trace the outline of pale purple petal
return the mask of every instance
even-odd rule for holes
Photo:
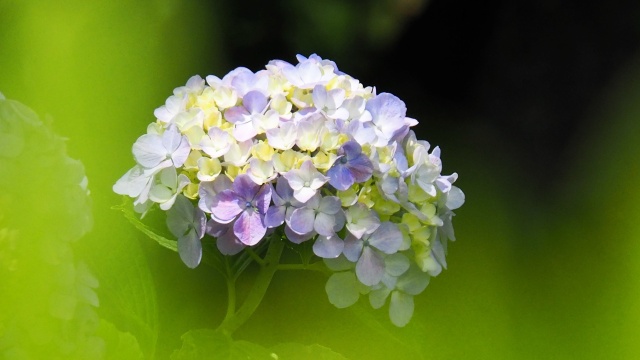
[[[216,195],[212,202],[211,211],[211,217],[221,223],[228,223],[235,219],[237,215],[241,213],[243,209],[242,207],[241,201],[233,191],[229,190],[225,190]]]
[[[338,197],[334,196],[327,196],[322,198],[319,204],[318,209],[320,212],[332,215],[340,212],[342,208],[341,201]]]
[[[233,190],[241,200],[251,202],[260,189],[260,186],[254,183],[249,176],[245,174],[241,174],[236,177],[233,183]]]
[[[390,254],[397,252],[402,244],[402,233],[395,224],[387,221],[382,223],[368,238],[369,244],[385,253]]]
[[[366,109],[372,114],[372,120],[385,134],[389,139],[393,136],[395,132],[401,129],[405,124],[406,106],[404,102],[394,95],[387,93],[381,93],[369,100],[366,104]]]
[[[336,235],[328,236],[318,236],[315,241],[313,245],[313,250],[316,255],[322,258],[337,258],[341,254],[344,247],[344,241]]]
[[[227,176],[218,176],[214,181],[204,182],[200,183],[198,192],[200,198],[198,202],[198,207],[205,212],[211,213],[211,208],[213,204],[214,198],[218,193],[232,188],[232,184],[230,180]]]
[[[356,274],[358,278],[364,285],[371,286],[375,285],[380,282],[384,274],[384,259],[370,247],[366,246],[363,250],[362,254],[356,265]]]
[[[196,233],[195,229],[192,229],[184,235],[178,238],[177,245],[178,250],[180,257],[185,264],[190,268],[194,268],[198,266],[201,260],[202,256],[202,247],[200,239]]]
[[[246,209],[240,214],[233,227],[233,232],[238,239],[244,244],[248,246],[252,246],[258,243],[264,236],[266,232],[266,227],[260,214],[250,209]]]
[[[248,116],[249,114],[246,109],[242,106],[237,106],[227,109],[224,113],[224,118],[228,121],[232,123],[244,122],[245,120],[245,116]]]
[[[268,102],[267,97],[259,91],[251,91],[244,95],[243,100],[243,104],[246,109],[252,114],[259,113],[263,113],[266,109]]]
[[[288,224],[292,231],[298,234],[305,234],[310,232],[314,230],[315,212],[313,209],[307,208],[300,208],[293,211],[289,220]]]
[[[254,202],[255,206],[260,214],[264,215],[267,211],[268,208],[271,201],[272,192],[272,188],[270,184],[266,184],[261,186],[259,192],[255,195]]]
[[[268,208],[268,209],[265,215],[265,220],[264,218],[265,225],[269,228],[273,228],[279,226],[283,224],[285,220],[286,208],[285,206],[272,206]]]
[[[314,229],[318,234],[326,236],[331,236],[335,234],[334,227],[335,223],[334,216],[322,213],[318,213],[315,218],[314,225]]]
[[[334,220],[334,224],[333,228],[334,232],[338,232],[339,231],[344,227],[346,219],[346,217],[343,211],[341,209],[340,211],[333,215]]]
[[[222,236],[229,231],[229,230],[233,225],[233,223],[227,224],[223,224],[219,223],[212,219],[207,222],[206,227],[206,233],[212,236],[217,238],[221,236]]]
[[[289,184],[289,183],[286,178],[279,178],[276,185],[276,191],[283,201],[290,201],[293,197],[293,190]],[[278,205],[282,205],[282,203],[280,204],[276,204]]]
[[[310,239],[317,234],[313,231],[305,234],[298,234],[291,230],[289,226],[287,224],[285,227],[285,231],[284,231],[287,238],[289,240],[293,243],[299,244]]]
[[[216,239],[216,243],[217,247],[222,254],[227,255],[234,255],[238,253],[245,248],[245,245],[236,238],[232,231],[228,231],[228,232],[221,236]]]
[[[318,193],[317,193],[308,200],[302,205],[305,207],[310,208],[315,210],[319,209],[322,198],[322,196]]]
[[[346,258],[353,262],[358,261],[362,253],[364,244],[362,240],[356,238],[348,234],[344,241],[344,247],[343,252]]]
[[[282,186],[278,186],[279,182],[281,181],[285,181],[280,178],[274,189],[272,185],[269,186],[272,186],[272,200],[275,206],[281,206],[285,205],[286,201],[286,200],[281,197],[279,193],[279,190],[280,192]]]

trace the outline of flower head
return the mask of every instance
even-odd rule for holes
[[[114,192],[134,198],[135,210],[143,214],[155,206],[167,212],[168,225],[177,239],[180,256],[188,267],[196,267],[202,260],[202,238],[213,237],[220,253],[231,257],[251,247],[250,260],[266,248],[259,245],[284,238],[292,243],[313,242],[310,248],[334,273],[325,286],[330,302],[339,307],[351,306],[362,294],[368,294],[373,308],[381,307],[390,297],[390,320],[398,326],[405,326],[413,312],[413,297],[423,290],[429,278],[446,269],[447,243],[455,240],[452,219],[465,200],[464,193],[455,184],[459,174],[444,175],[440,148],[418,139],[412,128],[419,123],[407,115],[407,105],[395,95],[375,89],[340,71],[334,62],[314,54],[296,57],[297,64],[275,59],[256,72],[240,66],[223,76],[192,76],[184,86],[177,87],[162,106],[155,110],[156,119],[136,141],[132,150],[136,164],[113,185]]]

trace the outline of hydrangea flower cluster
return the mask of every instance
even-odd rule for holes
[[[136,165],[117,181],[113,188],[116,193],[134,198],[135,210],[143,215],[154,205],[167,212],[168,227],[177,238],[180,257],[191,268],[198,266],[202,257],[202,239],[210,234],[222,254],[232,255],[271,239],[270,234],[280,232],[292,243],[312,242],[313,252],[335,272],[330,278],[326,288],[330,302],[339,307],[351,306],[363,294],[369,294],[371,305],[382,307],[390,296],[390,319],[398,326],[406,325],[413,312],[413,296],[423,291],[429,279],[446,267],[447,241],[455,239],[452,225],[453,211],[464,203],[464,193],[454,184],[458,174],[443,175],[439,148],[417,138],[412,128],[419,122],[407,116],[405,103],[390,93],[380,93],[339,70],[335,63],[313,54],[308,57],[298,55],[296,65],[280,60],[269,61],[265,69],[255,72],[243,67],[236,68],[222,78],[193,76],[154,112],[156,119],[136,141],[132,150]]]

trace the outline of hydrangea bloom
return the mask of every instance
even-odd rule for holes
[[[431,276],[437,276],[446,266],[447,242],[455,240],[452,224],[453,212],[464,204],[464,194],[455,184],[457,173],[442,175],[441,149],[418,139],[412,129],[419,121],[408,117],[406,104],[393,94],[378,91],[339,70],[334,62],[313,54],[308,57],[298,55],[296,64],[274,59],[256,73],[241,66],[223,77],[194,75],[154,112],[156,119],[133,146],[134,167],[114,184],[114,192],[134,198],[135,209],[143,214],[155,205],[169,213],[169,225],[178,239],[180,256],[188,267],[198,267],[202,256],[201,241],[214,241],[222,254],[233,255],[245,249],[281,239],[270,235],[276,233],[297,244],[306,241],[313,242],[312,250],[333,271],[326,288],[330,302],[339,307],[351,306],[362,294],[369,294],[372,307],[379,308],[390,298],[389,312],[392,323],[403,327],[413,314],[413,297],[424,290]]]

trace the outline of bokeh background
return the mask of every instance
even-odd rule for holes
[[[306,272],[279,272],[259,310],[235,336],[267,347],[284,342],[319,343],[351,359],[640,359],[640,91],[640,3],[630,1],[594,2],[568,1],[375,0],[306,2],[292,0],[260,1],[97,0],[53,2],[33,0],[0,0],[0,93],[26,105],[42,117],[51,117],[54,131],[66,139],[68,155],[83,162],[92,196],[93,229],[77,243],[76,250],[99,280],[100,313],[121,331],[133,334],[147,356],[164,360],[181,345],[180,335],[191,329],[214,328],[223,317],[226,298],[223,280],[210,268],[187,269],[176,254],[149,240],[111,207],[122,202],[110,186],[133,165],[131,145],[153,119],[153,110],[193,74],[222,76],[239,65],[258,71],[272,58],[295,62],[295,54],[316,54],[335,61],[340,69],[381,92],[391,92],[405,101],[409,116],[419,119],[418,137],[441,147],[445,173],[457,172],[467,200],[454,219],[457,241],[449,246],[449,269],[433,279],[426,291],[417,297],[413,321],[401,330],[390,324],[384,311],[333,308],[324,294],[325,275]]]

